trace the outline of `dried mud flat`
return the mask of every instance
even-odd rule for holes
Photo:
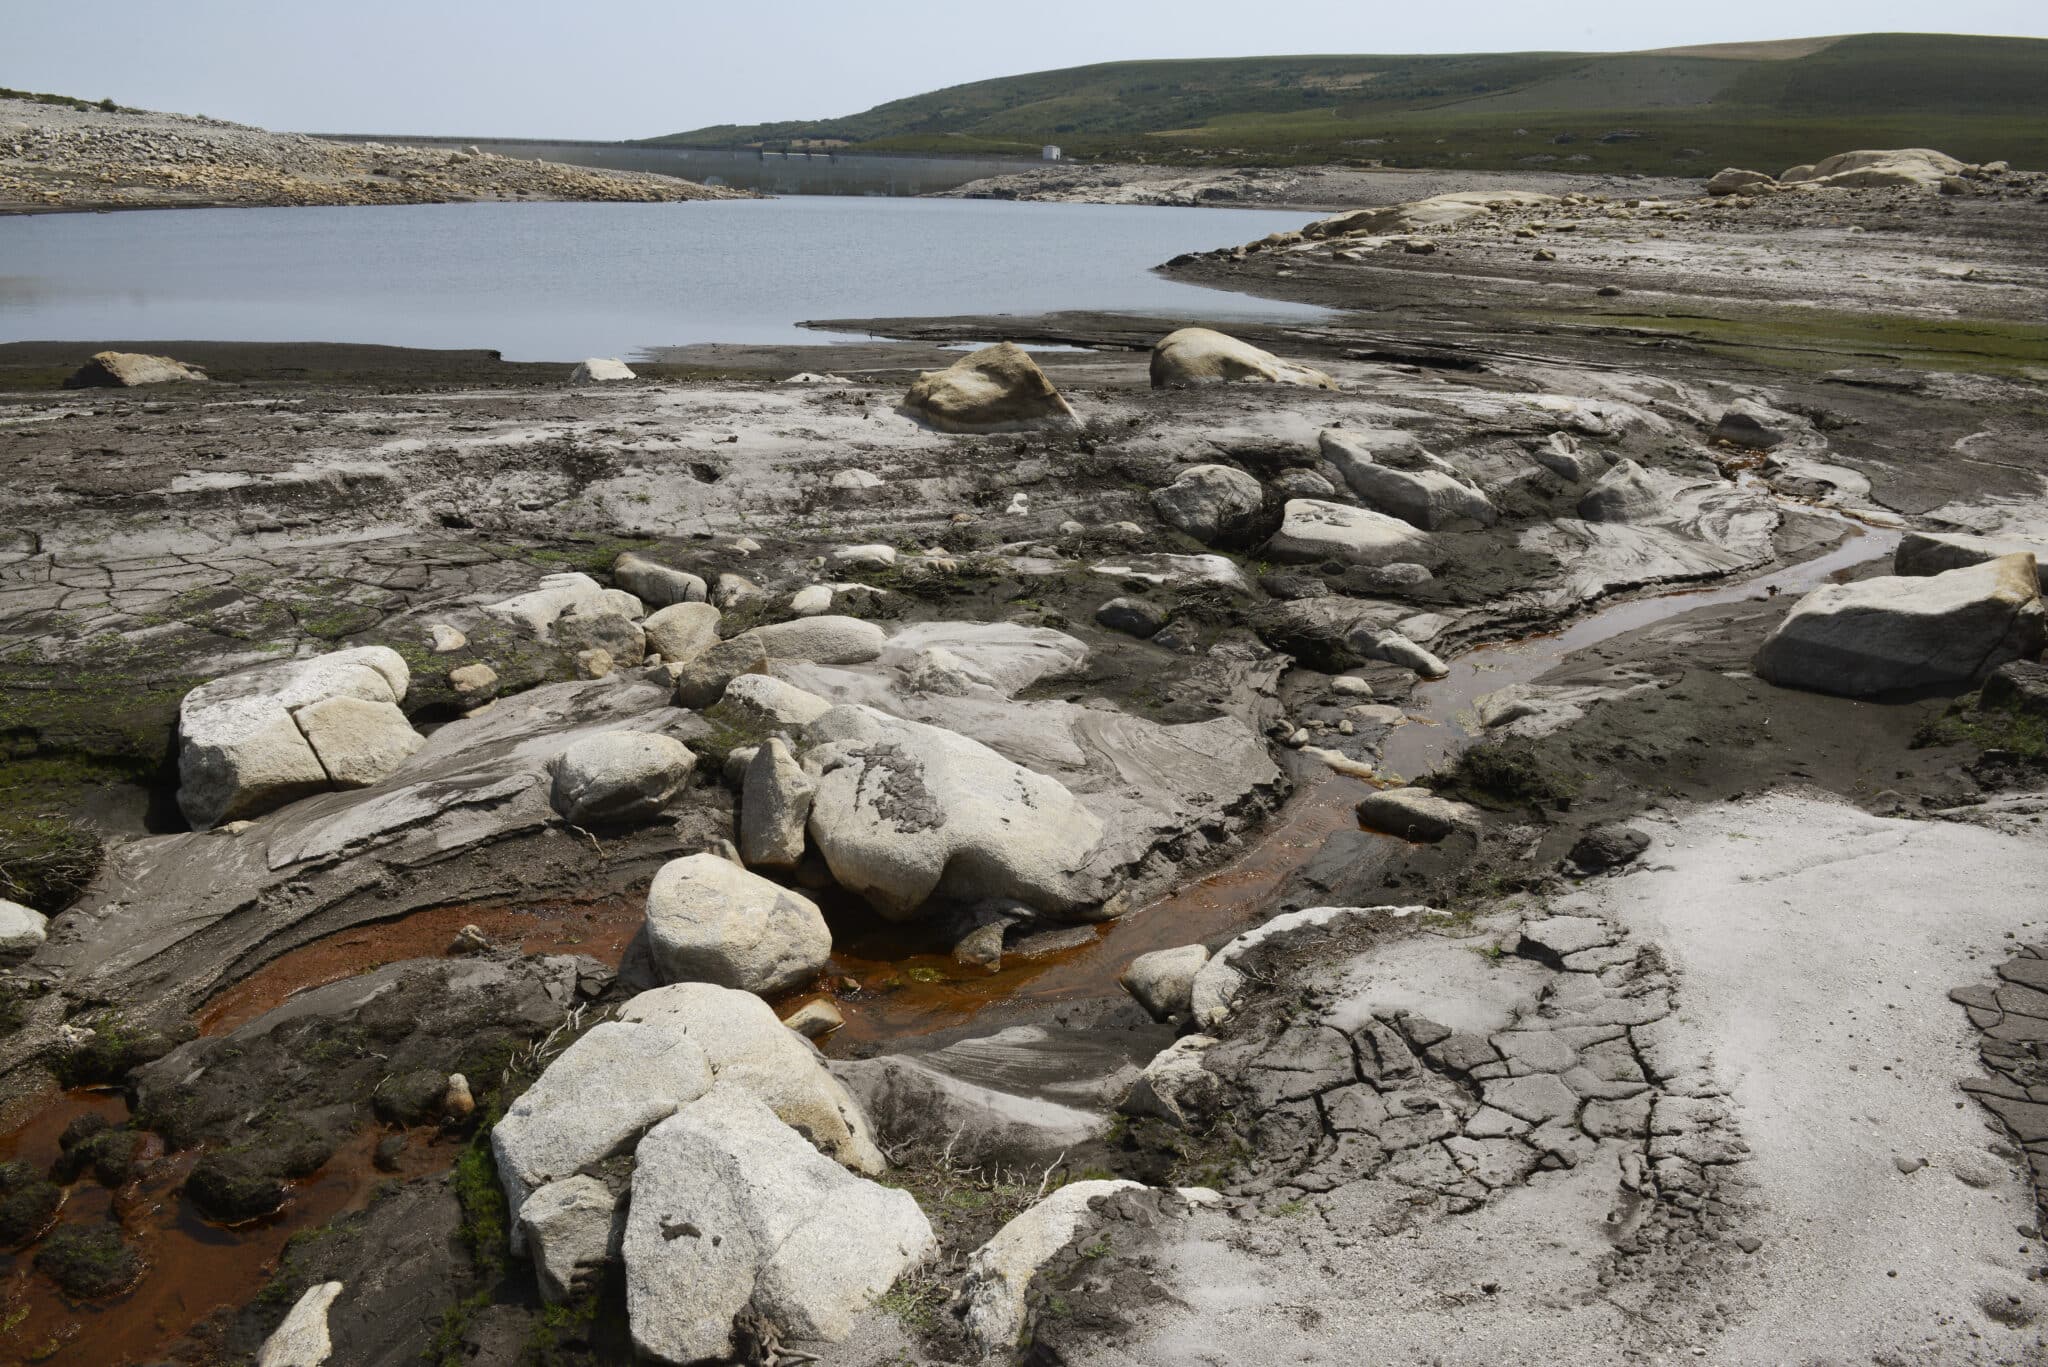
[[[215,383],[121,392],[49,388],[88,348],[0,347],[0,469],[16,510],[0,562],[1,722],[18,791],[103,833],[107,859],[12,980],[13,1024],[0,1049],[15,1117],[52,1104],[50,1074],[128,1094],[90,1148],[59,1223],[113,1225],[143,1254],[137,1298],[173,1279],[181,1243],[280,1191],[328,1235],[262,1245],[138,1336],[109,1335],[136,1300],[67,1303],[27,1246],[12,1259],[10,1352],[56,1361],[245,1361],[307,1287],[338,1279],[333,1362],[627,1362],[624,1273],[550,1310],[506,1233],[478,1124],[438,1126],[430,1083],[462,1070],[491,1117],[563,1046],[651,981],[645,946],[618,945],[657,867],[734,834],[730,713],[679,708],[658,669],[579,679],[573,654],[481,611],[567,569],[606,577],[627,550],[765,590],[720,629],[774,621],[807,585],[894,636],[922,623],[999,623],[1071,636],[1088,660],[975,714],[990,746],[1114,809],[1143,836],[1118,922],[1012,931],[998,972],[956,959],[952,932],[893,933],[826,897],[840,958],[817,987],[850,1021],[824,1044],[937,1233],[937,1253],[832,1342],[756,1337],[753,1361],[1006,1361],[982,1334],[989,1281],[973,1250],[1060,1181],[1120,1179],[1027,1269],[1018,1355],[1027,1362],[2030,1363],[2048,1354],[2039,1172],[2046,1170],[2040,734],[1942,695],[1859,700],[1773,687],[1750,670],[1759,643],[1807,588],[1880,573],[1908,527],[2048,544],[2040,202],[1996,184],[1977,195],[1774,196],[1730,207],[1560,204],[1436,236],[1437,251],[1292,244],[1178,263],[1186,278],[1357,309],[1329,325],[1239,332],[1343,387],[1149,388],[1144,353],[1170,323],[1121,317],[868,321],[900,342],[849,348],[689,348],[606,387],[473,354],[150,344],[212,367]],[[177,703],[190,686],[254,664],[374,643],[400,651],[427,746],[383,786],[304,798],[233,834],[184,832],[169,802]],[[1164,519],[1151,496],[1200,464],[1355,504],[1320,433],[1420,446],[1486,491],[1498,520],[1428,533],[1428,578],[1264,554],[1278,500],[1208,545]],[[1352,910],[1241,951],[1233,1008],[1204,1021],[1185,1109],[1116,1106],[1174,1038],[1112,985],[1135,951],[1206,941],[1317,906]],[[663,820],[593,839],[567,828],[530,787],[529,767],[580,729],[659,728],[704,757]],[[908,374],[996,334],[1085,349],[1038,354],[1080,419],[1059,431],[950,437],[898,411]],[[1231,790],[1193,754],[1146,753],[1184,811],[1142,810],[1045,739],[1083,713],[1143,735],[1245,736],[1269,768]],[[1422,776],[1478,813],[1436,844],[1359,829],[1338,767]],[[1585,488],[1536,456],[1561,450],[1636,462],[1649,514],[1622,523],[1581,517]],[[375,938],[418,946],[470,906],[500,947],[479,958],[382,959]],[[890,695],[881,675],[814,667],[785,678],[970,725],[957,702]],[[1357,627],[1396,632],[1449,664],[1440,682],[1354,650]],[[1149,641],[1097,624],[1112,596],[1171,615]],[[470,717],[448,674],[490,664],[500,701]],[[411,1156],[381,1189],[366,1166],[372,1144],[402,1134]],[[871,1079],[913,1066],[930,1089],[909,1105]],[[868,542],[894,546],[894,565],[818,562]],[[467,643],[435,655],[428,627],[454,622]],[[553,908],[531,936],[510,929],[522,904]],[[1513,686],[1530,705],[1511,713],[1480,701]]]

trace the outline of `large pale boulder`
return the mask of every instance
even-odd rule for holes
[[[1906,532],[1901,539],[1894,553],[1894,573],[1903,576],[1927,576],[1983,563],[2013,554],[2033,554],[2043,579],[2043,588],[2048,590],[2048,546],[2037,546],[2013,539],[1960,533]]]
[[[1151,500],[1160,517],[1172,526],[1206,544],[1252,531],[1265,497],[1257,478],[1228,466],[1209,464],[1184,468],[1172,485],[1152,491]]]
[[[1484,819],[1480,810],[1468,804],[1437,796],[1426,787],[1409,786],[1379,790],[1358,801],[1355,811],[1362,826],[1418,843],[1435,843],[1456,832],[1477,830]]]
[[[1491,527],[1499,517],[1488,496],[1455,473],[1447,464],[1405,445],[1391,446],[1378,460],[1365,439],[1332,429],[1320,433],[1321,454],[1340,472],[1354,493],[1372,508],[1429,532],[1461,522]]]
[[[1189,1011],[1194,978],[1210,955],[1205,946],[1196,943],[1151,952],[1134,958],[1119,979],[1120,984],[1157,1020],[1164,1022]]]
[[[864,663],[879,658],[888,635],[874,622],[846,616],[832,615],[811,617],[757,627],[732,638],[727,644],[754,641],[768,658],[801,660],[836,665]]]
[[[1199,1034],[1182,1037],[1150,1061],[1118,1107],[1126,1115],[1154,1117],[1186,1129],[1224,1104],[1228,1089],[1222,1077],[1206,1068],[1204,1055],[1219,1042],[1214,1037]]]
[[[1800,600],[1758,649],[1756,672],[1778,685],[1851,696],[1906,690],[1965,688],[1979,682],[2004,662],[2037,657],[2044,643],[2044,615],[2036,559],[2024,552],[1926,577],[1883,577],[1821,587]]]
[[[838,882],[892,919],[909,919],[936,896],[963,903],[1008,897],[1047,914],[1073,913],[1089,899],[1078,878],[1103,834],[1102,821],[1058,781],[1014,763],[983,744],[939,727],[895,718],[861,705],[835,707],[811,725],[805,764],[816,785],[808,833]]]
[[[721,699],[721,709],[744,716],[752,726],[762,729],[781,727],[801,729],[828,711],[832,704],[819,696],[776,677],[764,674],[746,674],[735,678],[729,683]]]
[[[642,624],[648,650],[661,656],[664,663],[679,664],[694,660],[719,642],[718,625],[722,615],[720,609],[703,601],[684,601],[670,604],[650,614]]]
[[[1236,381],[1255,381],[1331,390],[1338,388],[1337,382],[1324,372],[1282,359],[1237,338],[1207,328],[1187,328],[1170,333],[1153,346],[1150,363],[1150,382],[1155,389],[1175,384],[1203,384]]]
[[[1404,520],[1376,511],[1312,499],[1296,499],[1285,503],[1281,527],[1266,544],[1266,555],[1275,560],[1296,563],[1332,560],[1368,566],[1415,560],[1426,553],[1429,535]]]
[[[714,854],[700,853],[664,864],[652,881],[645,906],[648,943],[657,973],[666,981],[701,981],[758,994],[771,994],[803,985],[823,969],[833,947],[830,932],[816,903]]]
[[[746,1312],[787,1341],[836,1341],[850,1334],[856,1316],[935,1248],[934,1232],[910,1193],[859,1178],[825,1158],[757,1099],[724,1082],[655,1128],[639,1145],[623,1244],[629,1325],[636,1351],[658,1363],[687,1364],[734,1355],[734,1318]]]
[[[345,1289],[341,1281],[327,1281],[308,1288],[258,1350],[254,1367],[325,1367],[334,1351],[329,1326],[329,1315],[333,1303]]]
[[[639,994],[619,1010],[621,1023],[644,1027],[661,1037],[687,1039],[701,1050],[718,1081],[742,1085],[822,1152],[855,1172],[876,1176],[888,1168],[859,1104],[829,1071],[815,1046],[783,1025],[765,1001],[753,994],[708,983],[678,983]]]
[[[65,388],[108,387],[129,387],[178,382],[206,382],[208,377],[201,368],[164,356],[106,351],[93,355],[86,364],[64,381]]]
[[[512,1105],[491,1132],[492,1149],[514,1223],[510,1234],[516,1252],[525,1246],[518,1217],[530,1194],[549,1183],[572,1177],[588,1165],[631,1150],[648,1129],[709,1090],[714,1074],[703,1050],[684,1032],[616,1021],[600,1023],[570,1045]]]
[[[1091,1201],[1120,1192],[1145,1190],[1142,1184],[1125,1180],[1092,1180],[1069,1183],[1014,1218],[971,1255],[963,1291],[965,1300],[964,1327],[970,1340],[984,1357],[1007,1358],[1014,1350],[1025,1323],[1028,1286],[1040,1269],[1073,1239],[1089,1219]]]
[[[805,851],[805,832],[816,789],[782,737],[775,736],[762,743],[747,767],[742,784],[738,843],[741,857],[748,866],[784,870],[795,869]]]
[[[611,382],[632,380],[638,377],[627,365],[617,358],[592,357],[582,361],[573,369],[570,377],[572,383]]]
[[[299,724],[299,712],[338,697],[383,705],[393,713],[409,687],[409,671],[402,657],[387,647],[371,645],[257,668],[205,683],[187,694],[180,707],[180,806],[195,829],[260,814],[306,795],[338,786],[314,740]],[[408,743],[392,731],[390,713],[379,710],[367,736],[356,737],[340,717],[316,728],[319,739],[351,778],[361,778],[405,748]]]
[[[46,938],[47,919],[43,914],[17,902],[0,898],[0,958],[11,958],[31,954],[42,946]]]
[[[576,826],[608,825],[648,819],[662,810],[687,783],[697,758],[682,742],[663,734],[635,731],[614,731],[586,737],[571,744],[551,761],[550,803],[563,819]]]
[[[889,638],[878,662],[912,675],[933,662],[933,652],[939,651],[1003,697],[1009,697],[1042,680],[1062,678],[1081,673],[1088,658],[1088,646],[1073,636],[1048,628],[1001,622],[929,621],[907,626]]]
[[[634,552],[624,552],[613,563],[612,576],[619,586],[655,607],[666,607],[678,604],[704,602],[708,596],[705,580],[696,574],[666,565]]]
[[[1830,188],[1883,188],[1887,187],[1938,188],[1944,178],[1958,175],[1965,169],[1963,162],[1927,147],[1883,150],[1860,150],[1833,155],[1811,166],[1790,168],[1779,178],[1785,183]]]
[[[966,433],[1009,431],[1071,426],[1077,421],[1070,405],[1026,351],[1008,341],[973,352],[943,370],[923,372],[909,388],[903,408],[939,431]]]

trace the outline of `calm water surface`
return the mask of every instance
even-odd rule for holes
[[[163,211],[0,218],[0,341],[142,339],[362,342],[437,348],[495,348],[514,360],[560,360],[700,342],[799,343],[827,338],[794,325],[805,319],[1049,312],[1069,308],[1149,312],[1214,322],[1315,319],[1323,311],[1186,285],[1149,273],[1170,256],[1249,240],[1308,220],[1293,212],[811,196],[768,200],[669,204],[500,204]]]

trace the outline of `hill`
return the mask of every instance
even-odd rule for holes
[[[878,152],[1036,153],[1042,143],[1060,143],[1071,158],[1281,164],[1326,161],[1491,168],[1546,164],[1565,169],[1687,174],[1738,163],[1773,170],[1856,146],[1933,145],[1969,160],[2006,159],[2048,165],[2048,40],[1947,35],[1869,34],[1844,37],[1611,54],[1547,52],[1418,56],[1304,56],[1111,63],[976,82],[891,102],[842,118],[698,129],[647,140],[657,144],[709,147],[828,145]]]

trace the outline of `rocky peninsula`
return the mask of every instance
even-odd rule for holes
[[[1897,153],[1656,193],[1484,183],[1349,212],[1167,266],[1190,280],[1342,308],[1328,323],[1219,329],[1133,316],[859,320],[876,342],[508,365],[487,354],[217,344],[0,345],[0,473],[15,500],[0,552],[7,1030],[0,1037],[10,1352],[48,1362],[475,1363],[1856,1362],[2019,1364],[2048,1355],[2048,977],[2045,634],[2048,247],[2037,175]]]

